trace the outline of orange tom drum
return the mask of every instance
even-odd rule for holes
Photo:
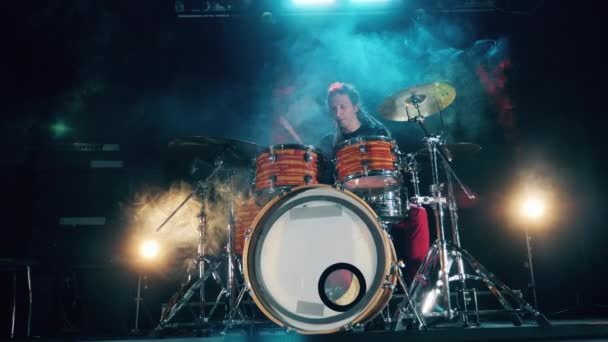
[[[307,185],[318,184],[319,170],[321,159],[321,154],[315,147],[308,145],[302,145],[290,144],[288,145],[272,145],[258,156],[256,160],[255,192],[259,203],[263,204],[284,190],[303,185]]]
[[[342,187],[353,191],[364,190],[395,190],[401,185],[402,181],[398,168],[398,147],[394,139],[383,136],[367,136],[363,137],[356,137],[345,141],[335,146],[336,170],[336,180]]]

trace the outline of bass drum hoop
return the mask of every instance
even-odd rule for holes
[[[381,227],[379,219],[371,207],[351,191],[344,189],[337,189],[333,186],[324,184],[303,185],[282,193],[274,198],[264,206],[253,221],[245,239],[243,254],[243,271],[246,285],[254,302],[266,317],[278,325],[301,334],[327,334],[350,330],[350,325],[358,324],[373,318],[378,315],[390,300],[397,278],[391,269],[396,263],[396,254],[392,243],[386,231]],[[265,222],[277,203],[287,200],[297,194],[306,190],[316,188],[330,188],[342,192],[364,207],[375,216],[374,228],[378,230],[384,248],[384,267],[381,274],[388,276],[388,280],[393,286],[385,286],[387,279],[381,279],[382,285],[377,288],[367,304],[358,314],[354,316],[349,324],[332,329],[317,331],[302,330],[292,327],[281,320],[272,312],[276,311],[267,304],[261,296],[256,293],[257,284],[252,270],[256,268],[251,266],[255,261],[251,254],[256,253],[251,242],[256,241],[259,234],[260,224]]]

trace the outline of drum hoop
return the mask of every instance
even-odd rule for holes
[[[281,186],[277,187],[267,189],[259,190],[254,192],[256,196],[256,204],[263,206],[274,198],[283,193],[289,192],[289,190],[293,187],[289,186]]]
[[[361,196],[360,196],[365,202],[372,201],[379,200],[377,201],[383,200],[378,198],[379,197],[389,194],[395,194],[393,198],[397,198],[402,199],[402,196],[397,192],[401,191],[398,189],[394,189],[396,190],[389,190],[385,191],[379,195]],[[385,200],[389,200],[392,198],[385,198]]]
[[[400,175],[399,171],[380,169],[382,170],[374,170],[366,172],[359,172],[351,174],[345,177],[339,182],[343,183],[354,179],[369,177],[380,176],[389,176],[393,177],[398,178]]]
[[[377,276],[382,274],[385,267],[386,261],[384,257],[386,253],[384,242],[379,230],[370,230],[374,242],[377,246],[382,245],[384,248],[377,250],[378,267],[374,278],[369,286],[370,291],[366,292],[362,299],[350,310],[331,317],[319,319],[303,317],[297,315],[284,308],[271,297],[266,298],[272,309],[283,316],[305,323],[312,324],[316,323],[321,324],[329,324],[333,322],[342,320],[352,315],[352,311],[362,310],[371,303],[375,293],[374,289],[380,289],[382,282],[382,276]],[[361,209],[345,199],[322,195],[313,195],[309,197],[304,197],[290,202],[272,213],[263,221],[261,227],[262,231],[260,235],[255,236],[255,241],[263,240],[274,222],[284,214],[296,206],[311,200],[315,200],[326,201],[339,204],[349,209],[357,214],[364,214]],[[371,224],[375,226],[374,218],[366,214],[364,219],[360,216],[366,224]],[[256,250],[255,261],[258,269],[261,269],[259,262],[261,250]],[[264,292],[268,292],[266,288],[256,280],[254,283],[260,287]]]
[[[253,233],[261,228],[260,222],[267,222],[269,218],[267,218],[269,210],[274,207],[277,202],[286,200],[292,196],[308,189],[321,188],[332,188],[341,191],[364,207],[371,213],[375,215],[373,223],[379,233],[382,244],[385,250],[381,260],[386,261],[382,270],[386,276],[390,272],[391,262],[394,262],[394,249],[387,234],[381,227],[380,219],[369,205],[352,192],[346,189],[338,189],[334,186],[323,184],[318,184],[314,185],[305,185],[297,187],[274,198],[263,207],[254,220],[251,225],[249,238],[245,240],[243,252],[243,271],[246,283],[252,291],[250,291],[251,297],[263,313],[273,322],[282,327],[288,324],[279,320],[276,309],[268,306],[268,300],[265,304],[253,289],[254,282],[249,273],[251,259],[249,256],[249,251],[252,241],[257,241],[259,237]],[[370,299],[361,301],[354,307],[363,309],[358,314],[353,316],[352,322],[357,322],[368,314],[371,309],[372,304],[377,303],[386,293],[380,285],[375,292],[367,292],[363,299]],[[368,288],[373,289],[377,282],[383,279],[376,279]],[[324,332],[326,333],[338,331],[344,327],[340,327]],[[307,333],[307,331],[298,331],[302,333]],[[375,239],[373,232],[371,236]],[[366,303],[364,307],[362,303]]]
[[[373,136],[360,136],[351,138],[344,141],[340,143],[335,145],[334,150],[335,151],[337,151],[342,148],[348,146],[356,144],[356,143],[374,141],[384,141],[389,142],[396,143],[396,140],[390,137],[386,136],[379,135],[375,135]]]
[[[298,144],[277,144],[273,145],[270,145],[259,153],[258,155],[263,155],[261,154],[267,153],[273,150],[284,150],[288,149],[303,150],[307,150],[313,152],[314,152],[320,155],[321,153],[320,149],[319,149],[312,145]]]

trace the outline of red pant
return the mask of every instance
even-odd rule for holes
[[[430,248],[429,227],[426,209],[422,207],[411,206],[409,212],[408,218],[404,221],[391,225],[391,232],[398,257],[404,261],[406,266],[407,276],[408,281],[411,282],[422,263]]]
[[[410,283],[424,260],[429,250],[430,246],[428,217],[426,210],[422,207],[411,206],[409,212],[408,218],[402,222],[396,223],[391,225],[391,233],[398,257],[404,261],[406,266],[406,281]],[[344,270],[338,270],[331,273],[326,280],[325,286],[331,288],[338,288],[345,292],[351,284],[352,278],[350,271]]]

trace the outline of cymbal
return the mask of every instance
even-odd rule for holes
[[[262,146],[251,142],[233,139],[213,137],[201,137],[196,136],[192,137],[184,137],[175,139],[168,144],[171,151],[179,151],[186,152],[194,157],[199,158],[212,164],[216,159],[221,160],[226,164],[234,166],[250,166],[254,158],[263,150]]]
[[[458,158],[467,155],[472,154],[481,150],[482,148],[481,146],[476,144],[465,142],[461,142],[459,143],[447,144],[443,145],[443,151],[447,158],[451,160],[455,157]],[[417,150],[416,155],[424,156],[428,156],[429,151],[427,147]]]
[[[412,120],[417,116],[427,117],[439,111],[444,109],[453,102],[456,96],[456,91],[452,86],[446,83],[437,82],[427,84],[419,85],[402,90],[392,95],[383,101],[379,108],[380,115],[389,120],[394,121],[408,121]],[[416,107],[417,103],[418,109]]]

